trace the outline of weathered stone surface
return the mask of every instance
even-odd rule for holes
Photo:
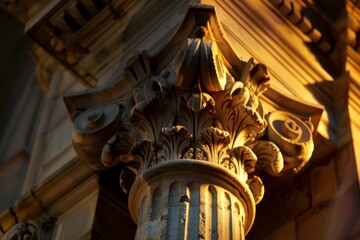
[[[308,161],[313,151],[312,124],[294,115],[278,111],[265,112],[259,98],[269,87],[270,77],[266,66],[253,60],[243,61],[238,58],[224,38],[212,7],[194,4],[190,9],[180,29],[172,41],[154,57],[144,52],[131,59],[124,71],[123,79],[110,88],[72,95],[64,99],[75,120],[73,136],[74,146],[80,159],[96,169],[107,169],[121,162],[126,165],[120,176],[120,185],[125,192],[129,192],[129,206],[133,219],[138,223],[137,239],[183,237],[188,235],[192,238],[210,238],[209,231],[215,236],[226,239],[243,238],[250,228],[254,219],[255,205],[261,201],[264,193],[264,186],[257,173],[263,170],[275,176],[287,176],[297,173]],[[122,82],[129,83],[133,86],[125,98],[118,90]],[[203,210],[211,206],[211,210]]]

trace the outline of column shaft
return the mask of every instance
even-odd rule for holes
[[[253,202],[248,194],[248,189],[235,178],[232,184],[228,178],[231,173],[214,165],[195,160],[182,160],[158,165],[154,171],[150,170],[137,179],[130,193],[129,202],[130,210],[134,219],[137,221],[138,227],[136,235],[136,239],[244,239],[244,229],[247,225],[246,221],[252,221],[250,215],[254,215]],[[205,165],[205,172],[200,170],[200,165]],[[222,173],[218,170],[224,171],[224,178],[218,176]],[[215,171],[214,174],[207,173],[212,169]],[[237,189],[240,185],[243,189]],[[192,164],[196,161],[196,165]]]

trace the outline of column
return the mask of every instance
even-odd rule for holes
[[[125,165],[120,175],[120,186],[129,196],[129,209],[132,217],[137,224],[136,239],[244,239],[255,218],[255,205],[262,200],[264,192],[263,183],[257,175],[260,170],[275,176],[287,176],[297,172],[308,162],[313,150],[311,123],[307,124],[296,116],[283,111],[265,110],[259,97],[268,90],[270,77],[266,66],[251,59],[243,61],[238,58],[224,38],[212,7],[200,5],[193,5],[172,41],[160,52],[154,56],[144,52],[137,55],[129,61],[122,79],[109,88],[64,98],[74,111],[70,113],[75,116],[73,138],[74,147],[80,159],[96,169],[102,170],[120,163]],[[124,83],[133,87],[126,97],[117,95]],[[90,106],[84,110],[87,100]]]
[[[196,160],[175,160],[159,165],[144,173],[141,178],[137,178],[130,192],[129,199],[129,207],[132,216],[138,225],[136,239],[244,239],[245,233],[249,231],[255,216],[255,204],[248,186],[242,183],[235,174],[214,164]]]

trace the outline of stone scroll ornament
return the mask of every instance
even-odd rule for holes
[[[203,169],[218,169],[207,174],[215,177],[220,170],[242,183],[242,194],[247,196],[251,191],[251,197],[244,197],[245,201],[260,202],[264,193],[263,183],[256,173],[263,170],[274,176],[286,176],[296,173],[304,166],[311,156],[313,149],[312,133],[310,127],[298,117],[286,112],[277,111],[265,113],[259,98],[268,88],[270,79],[267,67],[251,59],[247,61],[238,60],[235,64],[229,63],[221,49],[225,45],[215,40],[213,28],[208,24],[194,26],[186,38],[165,49],[156,56],[150,56],[145,52],[131,59],[124,71],[124,81],[132,83],[134,87],[126,97],[98,103],[77,114],[74,122],[73,145],[79,157],[94,168],[100,170],[112,167],[120,162],[125,165],[120,175],[120,184],[123,190],[133,196],[141,195],[140,186],[143,181],[150,181],[168,170],[169,179],[174,168],[183,169],[186,176],[186,169],[194,169],[196,164],[203,164]],[[144,196],[139,205],[147,203],[151,208],[155,208],[151,202],[165,192],[161,187],[153,187],[152,200]],[[146,213],[138,213],[138,209],[131,214],[135,220],[140,219]],[[190,195],[184,193],[179,202],[193,201]],[[145,232],[138,220],[138,239]],[[249,219],[245,225],[245,234],[250,229],[253,219]],[[148,218],[153,219],[152,224],[158,219],[155,211],[155,215],[150,214]],[[237,199],[230,208],[238,209]],[[168,62],[162,62],[162,56],[167,56]],[[254,210],[245,207],[248,215]],[[151,232],[153,228],[149,225],[146,229]],[[191,190],[193,183],[186,183]],[[226,184],[233,184],[231,178]],[[169,186],[170,191],[177,184]],[[201,177],[200,184],[205,180]],[[199,224],[201,230],[201,220]]]
[[[40,236],[39,232],[38,227],[36,224],[30,223],[17,223],[9,230],[3,235],[1,239],[6,240],[16,240],[21,239],[34,240],[38,240]]]
[[[10,228],[6,232],[0,239],[3,240],[40,240],[51,239],[52,234],[54,230],[55,226],[56,219],[52,216],[47,216],[42,218],[37,221],[31,221],[21,222],[17,223]]]

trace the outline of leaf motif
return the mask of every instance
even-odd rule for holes
[[[258,204],[262,199],[264,195],[264,186],[262,180],[257,176],[252,176],[252,177],[248,179],[246,183],[247,183],[253,195],[255,202],[255,204]]]
[[[230,93],[229,91],[231,103],[232,108],[233,107],[235,107],[239,105],[244,105],[248,102],[250,95],[248,88],[244,87],[244,85],[242,82],[236,81],[236,82],[229,84],[228,83],[229,87]]]
[[[127,133],[118,133],[108,140],[106,144],[104,146],[101,155],[101,160],[103,164],[107,167],[110,167],[116,165],[116,163],[120,162],[127,163],[134,160],[132,155],[130,153],[132,147],[136,142],[135,138],[131,136]]]
[[[222,57],[218,51],[217,43],[214,41],[202,39],[200,47],[200,71],[201,75],[200,79],[202,88],[210,92],[220,91],[224,90],[227,83],[228,73],[226,67],[223,62]]]
[[[256,155],[258,159],[258,161],[256,165],[256,169],[263,170],[264,170],[269,174],[275,176],[276,176],[281,172],[284,166],[284,160],[281,152],[279,148],[273,142],[261,140],[256,142],[250,146]]]
[[[161,161],[165,161],[169,160],[180,159],[184,156],[186,152],[190,147],[191,140],[192,136],[185,127],[180,125],[170,127],[162,128],[162,133],[159,140],[161,147],[158,153],[159,159]]]
[[[190,96],[187,101],[187,105],[192,111],[197,112],[203,109],[207,106],[206,102],[203,99],[203,94],[202,96],[201,92],[193,92]]]
[[[234,151],[235,158],[238,160],[240,166],[243,166],[244,170],[248,173],[253,173],[255,170],[255,166],[257,161],[257,157],[255,154],[249,147],[245,146],[240,146],[232,150]]]
[[[208,160],[220,164],[225,158],[229,158],[230,157],[227,153],[227,147],[229,143],[230,139],[230,134],[227,132],[218,128],[214,127],[209,127],[204,130],[201,134],[201,148],[206,154]]]
[[[159,161],[157,154],[158,150],[159,150],[159,146],[155,144],[156,143],[149,141],[145,140],[137,143],[131,150],[131,154],[133,154],[135,158],[135,161],[137,161],[141,163],[140,169],[143,170],[147,169],[154,165],[158,163]]]

